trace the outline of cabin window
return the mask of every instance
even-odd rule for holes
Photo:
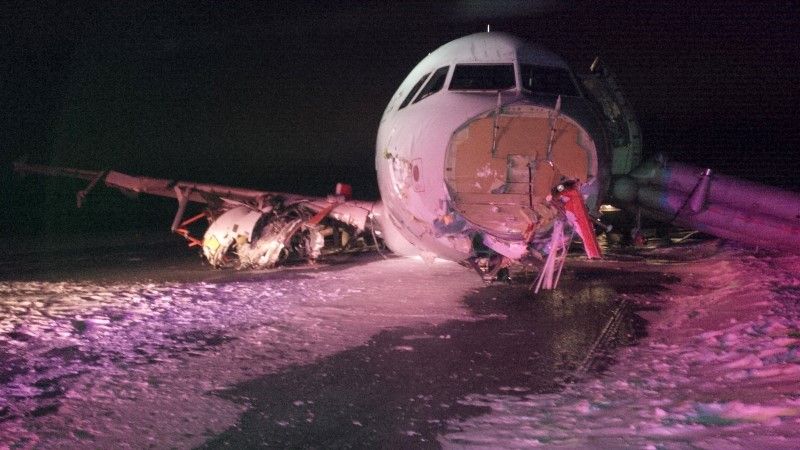
[[[449,69],[449,65],[436,70],[417,96],[413,103],[416,103],[425,98],[439,91],[443,86]]]
[[[495,91],[509,89],[515,87],[515,83],[514,68],[513,64],[460,64],[455,66],[454,73],[449,88],[451,90],[486,90]]]
[[[419,81],[415,84],[401,104],[398,109],[402,109],[408,105],[414,97],[417,92],[428,77],[430,73],[427,73],[421,77]]]
[[[530,91],[535,94],[547,94],[573,96],[579,96],[578,91],[572,79],[568,70],[562,68],[530,65],[528,64],[520,64],[522,87]]]

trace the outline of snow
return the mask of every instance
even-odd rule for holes
[[[236,425],[250,404],[217,394],[239,383],[306,365],[362,345],[384,330],[419,326],[392,343],[391,351],[404,358],[419,355],[434,342],[480,345],[436,326],[453,321],[508,323],[515,310],[470,312],[463,299],[481,289],[482,281],[472,272],[449,262],[426,265],[413,259],[378,259],[372,256],[350,264],[270,271],[182,273],[174,279],[123,277],[108,274],[44,281],[28,278],[0,282],[0,448],[91,448],[196,447]],[[800,438],[800,257],[709,245],[649,251],[643,257],[613,258],[603,262],[568,261],[568,271],[599,266],[622,274],[648,271],[676,281],[656,292],[633,290],[620,294],[648,322],[647,335],[633,346],[615,349],[613,364],[600,374],[581,366],[561,390],[541,392],[512,377],[490,391],[459,393],[450,398],[419,400],[443,411],[466,407],[474,415],[433,417],[427,421],[439,428],[438,444],[447,448],[799,448]],[[308,421],[322,421],[324,408],[309,397],[296,395],[286,405],[309,411]],[[398,422],[397,433],[413,439],[426,431]],[[347,422],[362,430],[373,425],[355,415]],[[275,420],[275,427],[295,427],[283,418]],[[559,288],[569,291],[569,278]]]
[[[409,259],[389,259],[341,268],[329,267],[254,273],[251,280],[232,274],[233,282],[128,282],[108,285],[92,281],[0,281],[0,438],[0,447],[68,448],[87,445],[97,448],[143,448],[159,443],[178,448],[194,447],[234,425],[246,406],[210,394],[263,373],[311,361],[363,343],[383,328],[423,323],[434,324],[453,319],[472,320],[458,304],[459,292],[450,288],[454,283],[466,290],[480,285],[480,279],[456,264],[437,263],[427,267]]]
[[[800,257],[756,253],[725,246],[715,256],[692,261],[664,260],[648,268],[679,276],[681,280],[662,294],[629,296],[650,323],[647,337],[636,346],[618,350],[617,363],[601,376],[590,374],[569,385],[560,393],[519,395],[471,394],[460,400],[461,404],[491,408],[491,414],[448,422],[448,432],[439,437],[439,443],[446,448],[487,447],[496,448],[543,447],[660,448],[800,448]]]

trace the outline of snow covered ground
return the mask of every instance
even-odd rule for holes
[[[304,363],[362,344],[383,328],[456,319],[473,320],[458,303],[460,292],[451,288],[455,282],[463,289],[480,286],[476,275],[454,264],[435,264],[427,268],[418,261],[401,259],[382,260],[373,258],[360,265],[334,266],[266,272],[215,272],[203,266],[194,276],[224,281],[135,281],[136,276],[116,274],[65,281],[5,281],[0,283],[0,448],[101,448],[194,447],[235,424],[245,406],[212,394],[216,391],[256,376]]]
[[[342,432],[352,437],[337,442],[357,446],[361,439],[325,416],[361,412],[346,421],[354,430],[379,425],[403,437],[395,440],[373,433],[385,445],[410,443],[448,447],[759,448],[800,448],[800,258],[706,243],[595,263],[574,261],[557,293],[531,300],[523,287],[484,288],[477,275],[454,264],[360,256],[356,263],[252,272],[212,271],[193,258],[146,256],[150,248],[101,250],[86,257],[86,269],[48,271],[43,265],[68,261],[71,254],[2,260],[0,288],[0,448],[188,448],[200,445],[223,446],[251,426],[318,432]],[[621,299],[649,323],[646,336],[634,345],[613,350],[614,364],[600,374],[578,363]],[[280,395],[266,392],[271,386],[291,390]],[[290,419],[265,417],[273,408]],[[16,279],[13,264],[25,269]],[[382,424],[388,416],[398,424]],[[365,376],[354,380],[329,379]]]
[[[449,431],[438,440],[446,448],[476,447],[513,448],[541,446],[567,448],[800,448],[800,257],[758,253],[725,246],[712,256],[691,261],[675,260],[681,250],[651,254],[649,269],[677,275],[681,279],[659,295],[648,294],[628,296],[650,323],[647,337],[636,346],[618,349],[617,363],[601,376],[590,374],[558,393],[538,395],[473,394],[461,399],[464,404],[491,408],[491,414],[449,423]],[[641,263],[631,263],[626,265],[642,269]],[[658,263],[658,256],[670,257]]]

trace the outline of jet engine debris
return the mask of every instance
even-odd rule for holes
[[[203,254],[213,267],[256,268],[271,268],[286,261],[306,259],[312,262],[325,255],[368,248],[377,245],[366,228],[366,223],[360,228],[334,218],[333,211],[340,205],[332,203],[321,209],[313,208],[307,201],[288,205],[277,203],[262,211],[245,206],[239,206],[226,211],[210,224],[203,237]],[[343,219],[349,219],[345,213],[335,215]]]

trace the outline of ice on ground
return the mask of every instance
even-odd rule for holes
[[[0,448],[58,448],[87,446],[94,448],[144,448],[159,444],[177,448],[191,448],[235,424],[245,406],[211,394],[230,385],[295,364],[303,364],[363,343],[383,328],[438,323],[454,319],[472,320],[459,301],[464,292],[482,283],[474,274],[455,264],[434,264],[420,271],[420,262],[406,259],[389,259],[342,267],[255,273],[247,278],[232,275],[228,282],[136,282],[109,284],[93,281],[62,282],[0,281]]]
[[[139,448],[157,446],[194,447],[235,424],[247,404],[212,394],[246,380],[300,366],[366,343],[373,335],[388,328],[443,323],[449,320],[509,320],[505,314],[470,315],[460,304],[464,294],[482,283],[473,273],[453,264],[421,265],[418,261],[395,259],[345,267],[257,273],[245,276],[209,275],[207,282],[0,281],[0,448]],[[676,254],[653,263],[611,263],[614,269],[661,272],[682,279],[661,293],[624,294],[650,323],[647,337],[637,346],[616,350],[616,363],[600,376],[590,372],[558,393],[538,394],[515,382],[503,383],[496,392],[465,395],[458,403],[492,411],[486,415],[447,422],[449,431],[438,438],[444,447],[756,448],[799,448],[800,438],[800,257],[753,253],[726,246],[714,256],[684,261]],[[447,333],[412,333],[398,342],[395,354],[416,356],[431,339],[451,339]],[[305,408],[310,398],[291,397],[291,408]],[[366,424],[358,417],[352,417],[354,427]]]
[[[537,446],[570,448],[581,447],[622,448],[800,448],[800,257],[771,254],[759,254],[726,246],[717,255],[707,259],[651,266],[651,269],[675,274],[682,279],[661,295],[631,296],[640,308],[640,314],[650,321],[648,336],[638,346],[621,349],[617,355],[618,363],[600,377],[590,375],[566,387],[562,393],[541,395],[469,395],[460,401],[465,404],[492,408],[488,415],[449,422],[449,431],[438,440],[446,448],[482,447],[513,448]]]

